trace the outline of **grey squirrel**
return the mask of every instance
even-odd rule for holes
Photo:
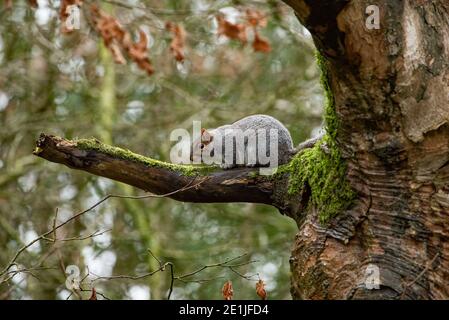
[[[229,125],[225,125],[214,129],[201,129],[201,137],[196,139],[191,146],[191,160],[210,164],[214,163],[225,169],[233,168],[239,165],[249,167],[275,167],[287,163],[295,151],[290,133],[286,127],[279,121],[271,116],[258,114],[245,117]]]

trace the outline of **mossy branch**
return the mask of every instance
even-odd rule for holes
[[[304,143],[298,148],[298,152],[288,164],[279,167],[276,174],[269,176],[259,175],[258,168],[238,168],[231,170],[222,170],[216,167],[195,165],[177,165],[149,158],[118,147],[111,146],[94,139],[67,140],[56,136],[41,134],[37,142],[34,154],[44,159],[99,176],[110,178],[155,194],[168,194],[203,181],[197,186],[174,193],[168,197],[181,201],[209,203],[242,202],[269,204],[282,209],[288,199],[300,194],[305,185],[311,189],[311,194],[307,205],[314,205],[320,213],[320,221],[324,223],[348,207],[351,203],[354,195],[345,177],[346,168],[337,149],[328,135],[320,139]],[[283,185],[287,187],[288,192],[280,198],[278,190],[283,190]],[[297,215],[285,212],[297,221]],[[324,148],[325,144],[332,147],[330,149]]]
[[[179,165],[158,161],[132,152],[128,150],[104,144],[95,139],[67,140],[56,136],[41,134],[36,143],[35,155],[52,162],[63,164],[71,168],[88,172],[95,175],[108,178],[157,194],[166,194],[196,183],[205,180],[196,187],[177,192],[170,197],[176,200],[188,202],[216,203],[221,202],[243,202],[273,204],[273,181],[260,177],[257,173],[257,168],[239,168],[231,170],[222,170],[209,166]]]

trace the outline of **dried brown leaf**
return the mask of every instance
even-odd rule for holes
[[[246,25],[242,23],[238,24],[234,24],[226,20],[222,15],[221,15],[216,16],[216,17],[218,25],[218,34],[221,35],[225,36],[231,39],[239,40],[240,41],[244,44],[246,44],[247,40],[247,33],[246,31],[247,27]]]
[[[139,68],[145,71],[150,75],[155,72],[150,60],[147,55],[147,48],[148,40],[146,34],[141,30],[139,30],[139,41],[130,45],[128,49],[128,54],[133,61],[139,66]]]
[[[38,8],[38,1],[36,0],[28,0],[29,5],[33,7],[34,8]],[[11,3],[12,6],[12,1],[10,1]]]
[[[123,55],[121,51],[119,46],[115,43],[113,43],[108,47],[113,57],[115,63],[120,64],[126,64],[126,60]]]
[[[268,40],[260,36],[258,32],[255,29],[254,41],[252,45],[252,46],[255,51],[267,53],[271,51],[272,49],[270,44]]]
[[[91,13],[97,30],[105,45],[110,51],[113,56],[116,63],[122,64],[126,64],[126,60],[123,53],[126,53],[129,59],[133,60],[139,68],[145,71],[150,75],[154,72],[154,70],[147,52],[148,39],[144,31],[139,30],[139,40],[135,43],[132,41],[130,33],[124,29],[116,18],[107,14],[99,9],[96,5],[91,5]]]
[[[174,35],[170,44],[170,50],[174,56],[176,61],[182,62],[185,58],[185,40],[186,36],[184,28],[178,24],[175,24],[171,22],[167,22],[166,25],[166,29]]]
[[[232,300],[233,295],[233,291],[232,282],[228,280],[224,285],[222,289],[222,293],[224,298],[224,300]]]
[[[246,21],[247,19],[249,25],[253,27],[259,27],[263,28],[267,26],[267,19],[265,14],[257,10],[253,9],[247,9],[246,12]]]
[[[265,283],[260,279],[256,284],[256,292],[257,294],[262,300],[266,300],[267,296],[267,294],[265,288]]]
[[[97,300],[97,297],[95,288],[92,288],[91,298],[90,296],[89,300]]]
[[[61,21],[62,27],[62,33],[69,33],[73,31],[73,29],[68,28],[66,23],[67,19],[69,16],[68,10],[69,6],[76,5],[79,7],[83,4],[83,0],[61,0],[60,7],[59,16]],[[37,6],[37,1],[33,1],[29,0],[30,4],[32,2],[36,2],[36,8]]]
[[[141,30],[139,30],[139,41],[131,45],[132,51],[131,53],[130,51],[130,55],[134,55],[140,59],[142,59],[146,57],[148,41],[146,34]]]

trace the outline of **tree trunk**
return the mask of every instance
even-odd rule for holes
[[[319,223],[312,207],[300,227],[291,257],[292,279],[292,294],[294,298],[321,299],[449,299],[449,128],[447,124],[449,119],[449,2],[416,0],[392,1],[312,1],[305,1],[286,1],[295,9],[300,20],[311,31],[318,49],[326,59],[327,73],[337,120],[336,142],[348,166],[347,175],[351,185],[358,193],[358,197],[349,210],[342,212],[325,229]],[[366,29],[366,7],[373,4],[380,8],[380,29]],[[380,282],[378,290],[367,284],[377,275],[373,268],[377,268]]]
[[[449,99],[449,3],[445,0],[372,0],[284,0],[295,10],[298,17],[311,33],[318,49],[328,103],[326,107],[327,135],[315,143],[305,143],[288,165],[281,167],[275,175],[269,177],[259,176],[256,169],[244,168],[223,171],[167,164],[89,140],[71,141],[44,135],[38,140],[35,154],[45,159],[116,180],[159,194],[166,193],[175,200],[197,202],[254,202],[272,205],[296,220],[299,230],[291,257],[292,281],[292,297],[300,299],[449,299]],[[368,29],[366,8],[376,4],[380,14],[380,29]]]

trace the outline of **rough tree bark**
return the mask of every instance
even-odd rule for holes
[[[93,142],[77,142],[44,135],[38,140],[35,154],[48,160],[117,180],[160,194],[172,191],[200,179],[205,179],[195,190],[189,189],[174,196],[177,200],[197,202],[255,202],[273,205],[297,221],[299,230],[291,256],[292,282],[292,298],[306,299],[449,299],[449,2],[442,0],[285,0],[295,11],[299,19],[310,31],[321,57],[325,87],[329,91],[326,112],[328,132],[318,148],[300,151],[288,166],[272,177],[260,177],[254,169],[239,169],[224,171],[210,171],[199,168],[172,166]],[[344,205],[336,205],[330,197],[345,199],[342,188],[334,188],[332,195],[315,195],[337,178],[339,170],[329,170],[329,165],[344,168],[344,175],[356,197]],[[321,170],[325,183],[316,183],[317,175],[305,175],[301,167],[312,155],[312,151],[321,153],[320,158],[331,157],[324,170],[311,160],[306,170]],[[366,7],[376,4],[380,10],[380,30],[365,28]],[[371,264],[379,268],[380,286],[370,291],[365,284],[367,269]],[[321,210],[331,213],[324,219]],[[335,211],[329,211],[330,201]]]
[[[329,85],[334,97],[334,107],[339,123],[336,140],[348,167],[348,177],[353,188],[358,191],[358,197],[351,209],[340,213],[328,228],[324,229],[316,222],[315,215],[308,213],[297,237],[291,260],[292,273],[292,293],[294,298],[338,298],[345,299],[372,298],[449,299],[449,40],[449,2],[420,0],[348,1],[310,1],[292,0],[287,2],[294,8],[303,24],[311,31],[316,45],[327,61]],[[366,267],[371,263],[379,267],[381,284],[379,290],[368,290],[364,285]],[[370,5],[377,5],[380,10],[380,29],[367,30],[365,9]]]

